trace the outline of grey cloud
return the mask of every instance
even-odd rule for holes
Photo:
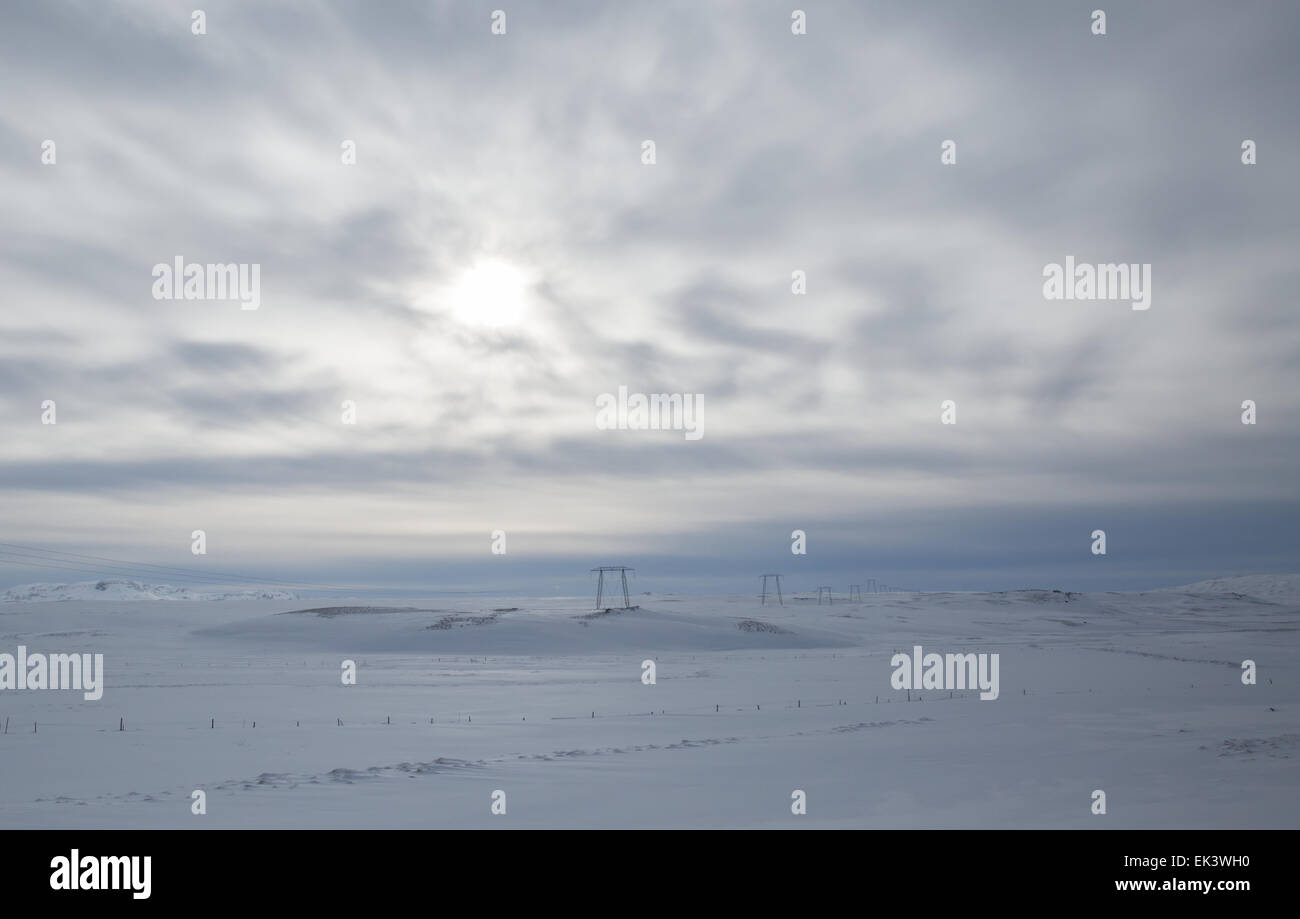
[[[623,482],[628,511],[655,512],[665,494],[723,495],[740,522],[691,519],[653,538],[673,546],[724,533],[741,565],[763,554],[745,535],[777,525],[760,508],[775,493],[830,532],[845,565],[858,549],[889,549],[860,522],[870,493],[895,533],[920,533],[908,550],[947,570],[1077,571],[1053,562],[1048,517],[1017,528],[1020,503],[1132,509],[1128,525],[1148,527],[1151,570],[1217,572],[1187,520],[1248,522],[1250,515],[1188,510],[1268,496],[1293,502],[1300,327],[1293,305],[1298,121],[1293,101],[1300,13],[1292,4],[1149,3],[1111,10],[1107,37],[1087,33],[1089,7],[1041,3],[825,4],[811,10],[808,36],[790,36],[788,4],[515,4],[506,39],[488,34],[488,6],[406,0],[381,6],[341,1],[292,10],[243,1],[210,6],[208,36],[190,36],[187,11],[168,5],[25,4],[0,13],[0,77],[15,90],[0,105],[0,180],[14,192],[0,229],[0,267],[12,295],[0,385],[10,449],[0,460],[0,493],[203,499],[233,493],[357,497],[385,489],[490,497],[501,482],[544,495],[582,481]],[[423,303],[489,250],[532,270],[537,314],[516,329],[478,330]],[[1150,313],[1044,303],[1039,269],[1065,256],[1155,264],[1155,305]],[[192,260],[262,263],[264,308],[248,315],[151,300],[149,269],[179,253]],[[593,429],[591,400],[618,385],[705,394],[707,437],[698,443]],[[34,427],[34,399],[54,392],[80,436],[54,453]],[[963,525],[945,536],[927,508],[931,490],[964,493]],[[332,422],[341,398],[359,398],[366,421],[349,442]],[[600,543],[611,528],[591,502],[565,521]],[[1260,400],[1261,424],[1247,430],[1235,420],[1241,398]],[[939,397],[963,405],[956,431],[937,425]],[[357,137],[359,166],[337,166],[340,139]],[[39,167],[38,143],[57,136],[60,165]],[[1259,166],[1238,164],[1242,138],[1260,142]],[[790,269],[810,271],[808,296],[789,294]],[[644,137],[660,143],[653,171],[636,160]],[[939,141],[957,140],[959,165],[939,166]],[[1269,527],[1296,560],[1290,531],[1265,514]],[[756,484],[748,502],[727,491],[739,479]],[[121,447],[134,423],[145,433],[136,451]],[[689,559],[667,550],[657,556],[689,573]]]

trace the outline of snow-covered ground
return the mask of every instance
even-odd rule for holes
[[[1079,594],[1052,592],[870,594],[860,603],[797,600],[761,607],[755,597],[641,596],[639,609],[592,615],[586,599],[295,600],[230,597],[198,603],[161,603],[45,589],[32,595],[71,600],[0,602],[0,653],[102,652],[105,671],[103,699],[87,702],[78,691],[0,691],[0,827],[1299,827],[1300,823],[1300,576],[1251,576],[1151,592]],[[926,652],[999,654],[999,698],[981,702],[978,690],[897,690],[891,658],[918,645]],[[206,791],[207,815],[191,814],[191,792]],[[1257,664],[1257,684],[1242,684],[1242,661]],[[790,812],[795,789],[806,793],[807,815]],[[343,660],[356,663],[356,685],[342,684]],[[1106,815],[1092,814],[1093,791],[1106,792]],[[506,792],[506,815],[490,812],[496,790]],[[656,683],[642,683],[645,660],[654,660]]]

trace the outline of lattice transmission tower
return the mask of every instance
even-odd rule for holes
[[[601,566],[590,570],[598,575],[598,581],[596,597],[596,609],[603,609],[602,603],[605,586],[606,572],[619,572],[624,602],[622,609],[631,609],[627,577],[628,572],[634,573],[634,569],[624,566]]]
[[[775,585],[779,603],[783,607],[783,598],[781,590],[781,579],[782,575],[778,574],[761,574],[762,582],[762,586],[761,605],[765,605],[767,593],[768,579],[771,578],[775,579]]]

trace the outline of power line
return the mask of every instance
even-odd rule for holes
[[[214,575],[255,582],[260,584],[275,583],[291,583],[274,579],[265,579],[214,570],[201,569],[133,562],[129,560],[83,554],[32,546],[0,542],[0,547],[27,550],[45,555],[66,556],[127,565],[134,570],[151,569],[180,572],[210,578]]]
[[[7,555],[20,557],[6,560],[34,567],[59,568],[99,573],[106,571],[119,571],[131,574],[158,577],[162,572],[173,578],[181,578],[210,585],[219,582],[222,577],[233,582],[259,586],[280,586],[301,589],[342,591],[371,589],[354,585],[334,585],[314,584],[237,574],[230,572],[141,563],[120,559],[0,542],[0,559]],[[86,565],[74,559],[87,559],[111,564]],[[64,564],[40,564],[28,558]]]
[[[117,572],[139,576],[138,569],[109,565],[92,566],[85,563],[79,563],[68,559],[24,553],[0,549],[0,561],[33,566],[74,570],[92,573]],[[198,576],[185,574],[175,574],[170,576],[178,580],[197,581]],[[31,558],[46,562],[64,564],[40,564]],[[204,583],[214,583],[210,578]]]
[[[101,578],[115,576],[134,575],[137,579],[143,576],[133,571],[120,569],[110,570],[111,565],[100,568],[71,564],[53,564],[34,561],[29,557],[12,558],[0,552],[0,565],[6,565],[17,568],[39,568],[74,572],[86,575],[94,575]],[[187,576],[173,576],[172,580],[179,581],[181,587],[219,586],[222,582],[210,580],[205,581]],[[256,585],[241,583],[228,586],[251,588]],[[45,559],[46,562],[58,560]]]

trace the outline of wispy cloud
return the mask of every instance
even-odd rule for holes
[[[187,553],[190,529],[221,530],[226,557],[269,566],[330,557],[371,571],[397,557],[478,560],[496,527],[532,535],[511,545],[534,559],[644,552],[685,573],[692,557],[724,555],[739,570],[786,551],[791,527],[809,530],[825,564],[870,566],[903,530],[914,554],[888,558],[923,581],[962,571],[1021,578],[1026,557],[1074,577],[1107,578],[1041,556],[1042,532],[999,524],[1033,507],[1089,530],[1128,508],[1161,534],[1142,562],[1152,577],[1254,568],[1259,549],[1202,553],[1206,534],[1184,522],[1223,520],[1223,506],[1297,508],[1297,214],[1296,9],[1290,4],[1151,3],[1113,12],[1105,38],[1089,35],[1087,10],[1040,3],[826,4],[810,10],[807,36],[790,35],[788,4],[511,4],[507,36],[489,34],[490,4],[327,2],[289,11],[250,2],[207,3],[208,34],[191,35],[188,11],[160,1],[115,4],[22,4],[0,12],[0,177],[7,205],[0,226],[0,424],[0,494],[6,534],[42,544],[129,548],[151,559]],[[1066,256],[1154,265],[1153,309],[1042,299],[1041,267]],[[623,384],[644,392],[701,392],[709,405],[705,439],[596,429],[594,398]],[[261,264],[262,306],[152,299],[150,269],[179,255],[196,262]],[[518,323],[481,324],[455,291],[485,258],[515,266],[525,280]],[[1269,524],[1282,560],[1300,558],[1295,532]],[[1242,399],[1260,404],[1256,428],[1237,422]],[[1259,165],[1240,166],[1239,143],[1258,141]],[[941,400],[958,402],[959,424],[939,425]],[[939,165],[942,140],[958,142],[958,165]],[[58,403],[58,425],[40,424],[42,400]],[[58,165],[39,163],[43,140],[57,142]],[[806,271],[808,294],[791,294],[791,271]],[[357,165],[340,163],[342,141],[356,141]],[[657,143],[655,166],[641,164],[644,139]],[[341,423],[343,401],[356,403],[357,425]]]

